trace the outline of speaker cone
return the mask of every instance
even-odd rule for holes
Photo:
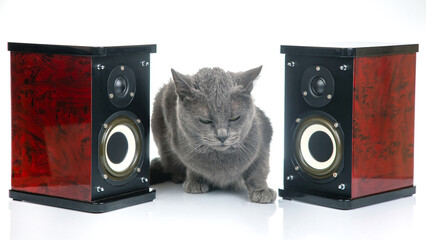
[[[342,129],[335,119],[323,112],[312,112],[304,116],[297,118],[293,136],[294,157],[293,162],[296,168],[304,177],[314,181],[330,181],[339,174],[343,166],[343,133]]]
[[[321,77],[316,77],[312,80],[311,84],[311,88],[314,95],[315,94],[317,96],[321,96],[325,93],[327,89],[327,85],[325,80]]]
[[[114,90],[116,95],[120,97],[121,97],[127,94],[128,90],[128,86],[129,84],[127,79],[123,76],[118,76],[114,82]]]
[[[139,171],[142,164],[142,131],[141,133],[142,128],[135,115],[129,112],[123,111],[124,112],[119,112],[110,117],[103,125],[103,129],[100,133],[99,158],[99,164],[100,170],[104,177],[104,179],[109,181],[114,184],[121,184],[125,183],[127,178],[134,173]]]

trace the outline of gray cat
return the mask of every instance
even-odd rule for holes
[[[161,88],[155,99],[152,117],[152,128],[153,136],[158,148],[160,157],[151,161],[151,183],[156,183],[170,179],[175,183],[183,182],[184,190],[189,193],[204,193],[215,187],[240,189],[246,187],[252,202],[263,203],[270,203],[276,200],[276,192],[267,185],[266,179],[269,172],[269,152],[272,133],[272,128],[269,120],[261,110],[254,105],[251,95],[254,80],[259,76],[262,66],[248,71],[236,73],[226,72],[219,68],[204,68],[192,76],[182,75],[172,69],[173,81]]]

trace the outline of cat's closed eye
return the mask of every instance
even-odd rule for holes
[[[200,122],[204,124],[210,124],[213,122],[211,120],[205,119],[199,119]]]
[[[240,119],[240,116],[238,116],[236,117],[230,118],[229,121],[232,122],[236,121]]]

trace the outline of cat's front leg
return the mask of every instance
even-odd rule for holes
[[[190,193],[205,193],[209,191],[210,187],[208,183],[203,177],[196,173],[188,169],[187,168],[186,177],[186,178],[183,184],[183,185],[185,192]]]
[[[255,164],[248,169],[244,175],[245,184],[248,190],[249,196],[251,201],[257,203],[273,203],[276,199],[277,195],[276,191],[268,187],[266,180],[269,170],[269,166],[265,166],[261,164]]]

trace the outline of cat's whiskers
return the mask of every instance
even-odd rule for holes
[[[240,152],[250,158],[252,158],[255,154],[256,156],[257,151],[256,147],[252,145],[249,141],[247,141],[240,144],[239,143],[239,148],[236,148],[240,150]]]
[[[186,142],[181,142],[175,147],[184,152],[197,150],[198,149],[204,146],[202,143],[202,141],[198,141],[194,139],[187,139]]]
[[[192,139],[187,139],[186,141],[180,142],[179,143],[175,145],[171,145],[170,148],[166,149],[163,149],[164,158],[165,157],[176,157],[176,153],[179,152],[190,152],[201,148],[204,146],[200,141],[196,141]]]

